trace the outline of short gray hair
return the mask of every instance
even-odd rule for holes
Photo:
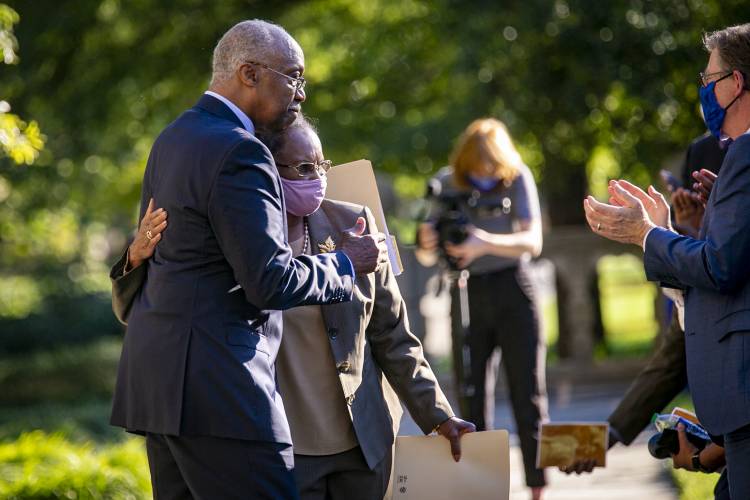
[[[211,85],[218,84],[228,80],[241,65],[251,61],[267,64],[277,50],[279,39],[289,41],[289,45],[296,44],[286,30],[279,25],[258,19],[254,19],[241,22],[235,25],[226,32],[218,42],[213,52]]]
[[[745,87],[750,89],[750,82],[747,81],[750,77],[750,23],[729,27],[722,30],[704,34],[703,40],[705,48],[711,53],[716,48],[721,59],[727,66],[726,70],[738,70],[743,74],[745,81]]]
[[[290,133],[295,130],[305,132],[309,132],[316,136],[318,135],[317,128],[312,119],[300,113],[292,124],[284,130],[266,132],[268,131],[258,130],[257,136],[268,148],[274,158],[281,150],[285,145]]]

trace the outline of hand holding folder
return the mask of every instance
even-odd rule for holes
[[[461,438],[461,461],[455,462],[451,454],[449,441],[439,436],[397,436],[392,485],[392,500],[453,500],[458,499],[489,500],[508,499],[510,490],[510,463],[508,432],[503,430],[466,433]]]

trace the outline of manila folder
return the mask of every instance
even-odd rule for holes
[[[454,500],[458,499],[487,500],[508,499],[510,486],[509,449],[508,431],[503,430],[495,430],[464,434],[461,439],[462,456],[460,462],[456,463],[451,455],[449,441],[441,436],[399,436],[396,440],[394,471],[392,478],[392,500]]]
[[[358,160],[353,162],[335,166],[327,173],[327,181],[326,198],[348,202],[368,207],[372,212],[379,230],[386,235],[386,243],[392,270],[396,277],[404,271],[394,236],[389,233],[372,165],[369,160]]]

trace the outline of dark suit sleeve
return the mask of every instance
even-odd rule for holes
[[[405,304],[402,298],[394,275],[389,263],[375,274],[375,298],[371,317],[366,332],[371,345],[374,358],[412,417],[424,433],[428,434],[438,425],[454,415],[450,406],[436,379],[435,375],[425,358],[421,342],[410,332]],[[365,209],[368,226],[372,230],[375,226],[374,218],[369,209]]]
[[[259,144],[246,140],[241,142],[230,151],[219,170],[210,193],[208,212],[210,222],[225,257],[234,271],[235,280],[241,285],[247,300],[259,309],[285,309],[301,305],[324,304],[342,302],[352,299],[353,273],[349,259],[341,252],[294,258],[286,242],[283,206],[281,200],[280,183],[269,153]]]
[[[646,274],[649,280],[665,282],[681,288],[692,287],[713,290],[723,294],[731,293],[745,284],[750,274],[750,178],[750,145],[746,140],[741,144],[735,144],[729,154],[709,200],[710,219],[704,239],[698,240],[658,228],[651,231],[647,238],[644,259]]]
[[[669,328],[662,338],[657,349],[650,358],[648,363],[638,375],[608,420],[624,444],[629,445],[646,426],[654,413],[659,412],[677,396],[685,387],[687,382],[684,334],[675,313]]]
[[[116,317],[121,323],[126,325],[128,315],[136,294],[146,277],[148,261],[136,268],[125,274],[125,268],[128,258],[128,249],[112,267],[110,271],[110,278],[112,286],[112,307]],[[153,148],[149,155],[141,191],[141,198],[137,228],[144,216],[151,196],[151,176],[154,151]]]
[[[113,311],[118,321],[126,325],[128,315],[136,294],[146,277],[148,261],[136,268],[125,274],[125,268],[128,258],[128,249],[112,267],[110,271],[110,278],[112,286],[112,303]],[[137,225],[143,219],[151,196],[151,181],[150,176],[152,171],[151,167],[155,150],[151,150],[141,190],[141,200]]]
[[[113,265],[110,271],[110,277],[112,285],[112,304],[113,310],[118,320],[123,324],[127,324],[127,317],[137,292],[146,278],[147,262],[132,270],[126,273],[124,271],[128,256],[127,249],[122,257]]]

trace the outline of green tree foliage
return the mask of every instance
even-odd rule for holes
[[[37,123],[33,121],[27,124],[16,115],[10,113],[11,107],[7,101],[0,100],[0,151],[11,158],[15,163],[31,164],[36,158],[39,151],[43,146],[43,139]],[[17,41],[13,33],[14,24],[18,22],[19,16],[15,11],[5,4],[0,4],[0,63],[11,64],[17,63]],[[7,192],[8,187],[0,182],[0,200],[3,196],[3,191]]]
[[[474,118],[490,115],[505,121],[538,180],[553,224],[581,222],[580,198],[590,189],[599,193],[607,177],[624,175],[644,184],[666,159],[676,154],[705,129],[698,114],[696,75],[707,59],[700,40],[703,32],[746,21],[745,0],[630,0],[603,3],[589,0],[462,1],[450,0],[311,0],[290,2],[173,0],[167,3],[154,0],[37,0],[8,2],[21,16],[15,32],[23,48],[24,63],[6,67],[0,80],[0,95],[24,115],[34,116],[44,127],[48,140],[34,167],[0,168],[0,269],[20,292],[0,294],[0,316],[20,318],[45,308],[45,295],[95,294],[107,291],[106,269],[134,227],[142,174],[149,148],[161,129],[197,99],[208,83],[211,51],[221,33],[238,20],[259,17],[282,23],[300,42],[306,51],[307,112],[318,120],[327,156],[337,163],[367,156],[382,171],[393,174],[398,192],[417,197],[423,190],[423,179],[445,164],[455,137]]]

